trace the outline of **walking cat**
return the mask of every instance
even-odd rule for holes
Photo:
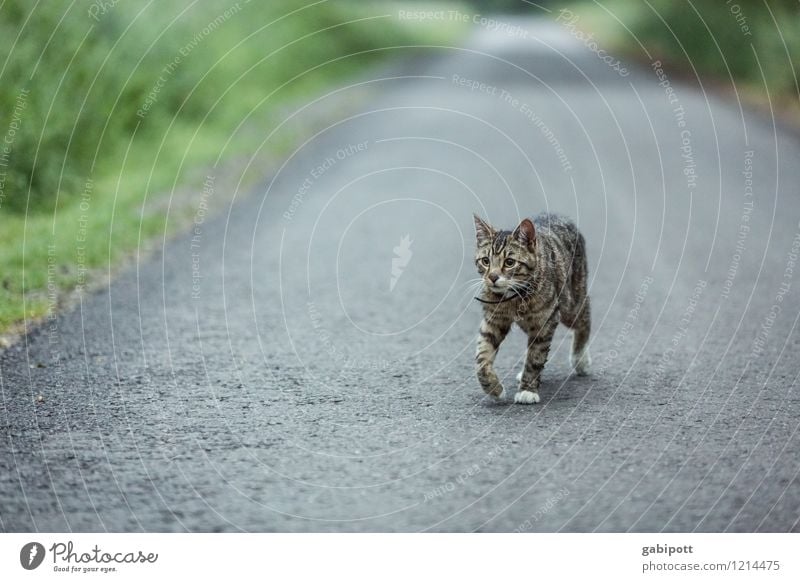
[[[521,404],[531,404],[540,402],[538,391],[541,373],[547,358],[554,333],[559,321],[574,331],[570,363],[578,375],[588,374],[591,361],[587,345],[590,332],[590,308],[587,290],[587,259],[584,238],[571,221],[558,215],[543,213],[531,220],[526,218],[512,231],[497,230],[475,215],[477,241],[476,264],[483,283],[481,295],[475,298],[483,303],[483,319],[481,323],[476,356],[478,380],[486,393],[496,398],[502,395],[503,387],[493,367],[498,349],[514,322],[529,335],[524,368],[518,377],[520,383],[514,401]]]

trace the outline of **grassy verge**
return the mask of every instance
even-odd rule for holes
[[[797,127],[800,116],[800,89],[798,85],[800,62],[800,7],[795,0],[776,0],[766,3],[759,0],[720,0],[712,3],[684,0],[649,0],[645,2],[632,2],[625,0],[600,0],[596,2],[567,3],[566,7],[578,17],[577,26],[587,33],[593,33],[606,49],[620,56],[648,62],[658,59],[675,72],[682,72],[688,77],[696,76],[705,83],[727,91],[736,90],[742,100],[752,105],[772,108]]]
[[[209,166],[216,165],[214,176],[232,175],[225,189],[238,183],[243,160],[261,146],[265,155],[277,156],[302,136],[283,132],[264,145],[262,140],[279,124],[288,106],[302,102],[398,52],[378,49],[395,45],[449,44],[465,30],[457,23],[422,23],[398,20],[396,6],[379,3],[286,1],[274,4],[212,0],[157,3],[97,2],[66,12],[60,2],[35,10],[35,3],[7,0],[0,10],[0,69],[0,130],[11,143],[0,161],[0,333],[24,331],[24,324],[55,312],[70,290],[86,285],[134,250],[180,228],[197,212]]]

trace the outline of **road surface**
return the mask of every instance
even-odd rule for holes
[[[19,531],[797,531],[800,527],[798,348],[800,217],[800,143],[765,114],[756,114],[694,82],[690,84],[646,64],[619,71],[553,21],[514,21],[521,29],[492,30],[478,26],[462,48],[397,50],[398,64],[357,80],[336,94],[355,104],[344,114],[330,114],[324,97],[296,115],[330,117],[324,128],[295,151],[250,194],[213,218],[198,214],[198,227],[178,238],[0,356],[0,530]],[[587,239],[593,309],[593,375],[572,378],[568,364],[569,335],[560,328],[543,379],[541,405],[513,405],[514,377],[521,364],[525,338],[514,331],[502,346],[498,364],[507,395],[497,404],[484,397],[474,376],[473,357],[480,310],[469,289],[474,273],[472,212],[506,228],[543,209],[573,216]]]

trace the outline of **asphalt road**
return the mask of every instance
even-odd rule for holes
[[[765,115],[742,110],[735,99],[638,65],[623,76],[556,24],[528,23],[513,35],[478,26],[464,48],[397,51],[401,64],[364,77],[337,95],[355,104],[347,114],[329,115],[325,97],[297,115],[331,116],[326,127],[292,154],[254,193],[175,240],[0,356],[0,529],[7,531],[794,531],[800,529],[798,334],[800,267],[790,260],[800,244],[800,143]],[[573,216],[587,239],[593,307],[593,374],[585,379],[569,376],[568,335],[561,327],[543,377],[541,405],[511,404],[525,339],[514,331],[502,346],[497,366],[506,383],[506,399],[496,404],[485,398],[474,377],[473,356],[480,311],[467,286],[474,277],[472,211],[504,227],[545,209]]]

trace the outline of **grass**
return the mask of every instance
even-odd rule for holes
[[[97,3],[65,13],[57,2],[31,13],[33,2],[7,0],[0,9],[0,63],[7,62],[0,74],[0,133],[14,129],[10,156],[0,162],[0,332],[21,330],[21,322],[35,321],[54,311],[72,289],[91,283],[99,272],[111,270],[132,251],[181,229],[196,211],[208,168],[217,163],[215,174],[233,173],[235,185],[242,161],[255,151],[287,110],[396,53],[381,48],[396,45],[449,44],[464,30],[458,23],[421,25],[396,19],[397,9],[391,4],[344,2],[284,2],[267,5],[211,0],[164,3]],[[284,130],[266,145],[264,156],[278,156],[302,136]],[[107,6],[104,13],[90,6]],[[251,172],[249,179],[264,178]]]

